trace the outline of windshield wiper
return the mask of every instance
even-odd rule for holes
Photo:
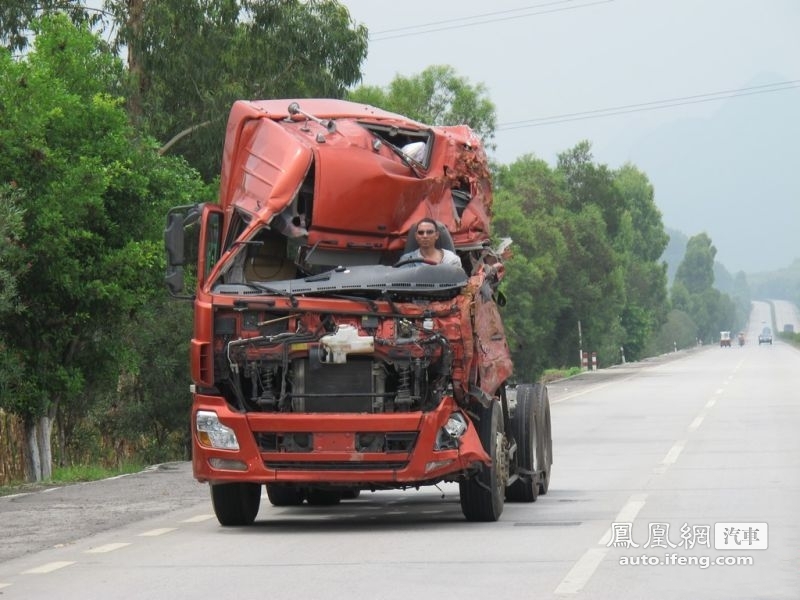
[[[250,287],[256,290],[287,298],[293,307],[297,307],[299,303],[294,294],[288,291],[272,287],[256,282],[251,282],[246,284]]]

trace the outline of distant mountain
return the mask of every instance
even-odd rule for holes
[[[667,227],[685,232],[690,237],[705,230],[718,250],[717,259],[733,271],[754,272],[776,270],[787,266],[800,257],[800,177],[798,173],[800,134],[800,89],[736,97],[723,102],[711,118],[677,121],[654,131],[634,145],[637,166],[647,174],[655,189],[655,199]],[[750,87],[782,80],[781,76],[766,75],[741,87]]]

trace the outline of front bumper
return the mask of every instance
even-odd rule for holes
[[[330,413],[241,413],[232,411],[222,397],[195,394],[192,413],[194,477],[200,481],[317,484],[344,484],[381,487],[399,487],[430,484],[457,477],[482,463],[490,466],[491,460],[483,448],[474,426],[470,422],[455,448],[436,450],[437,437],[452,413],[459,410],[454,400],[448,396],[431,412],[378,414]],[[196,432],[195,423],[198,410],[215,412],[221,423],[236,434],[239,450],[211,448],[201,442]]]

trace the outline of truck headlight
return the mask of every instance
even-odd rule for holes
[[[460,437],[464,434],[467,428],[467,422],[463,415],[459,412],[453,412],[450,416],[445,424],[438,433],[434,449],[438,451],[457,448]]]
[[[198,439],[201,445],[213,448],[231,450],[239,450],[239,446],[237,438],[234,431],[220,422],[216,413],[209,411],[198,411],[195,418],[196,431]]]

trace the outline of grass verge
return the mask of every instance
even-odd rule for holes
[[[36,482],[11,482],[5,485],[0,485],[0,496],[4,496],[21,493],[27,493],[49,488],[89,481],[94,481],[125,474],[140,472],[145,466],[137,463],[129,463],[117,468],[108,468],[98,465],[77,465],[65,467],[54,467],[51,480]]]

